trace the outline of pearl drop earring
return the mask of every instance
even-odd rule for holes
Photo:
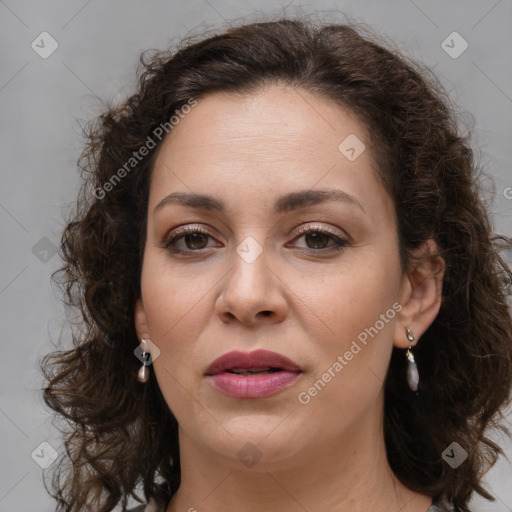
[[[151,358],[150,352],[146,352],[147,342],[150,340],[145,339],[141,339],[142,351],[143,364],[139,370],[137,377],[140,382],[143,383],[147,382],[149,375],[149,365],[151,361],[148,363]]]
[[[412,344],[415,340],[415,336],[410,328],[407,328],[406,333],[408,339],[411,343],[410,347],[407,349],[406,356],[408,360],[407,375],[407,379],[409,387],[412,391],[417,392],[418,388],[419,380],[419,375],[417,367],[414,356],[411,349],[412,348]]]

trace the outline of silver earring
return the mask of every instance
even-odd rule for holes
[[[151,363],[146,361],[150,360],[151,356],[149,352],[146,352],[147,342],[150,340],[145,339],[141,339],[142,351],[143,364],[139,370],[137,377],[140,382],[143,383],[147,382],[149,375],[149,365]]]
[[[411,343],[410,347],[407,349],[406,356],[408,360],[407,374],[407,378],[408,384],[410,388],[413,392],[417,392],[418,388],[419,380],[419,375],[416,363],[411,348],[412,348],[412,344],[415,340],[415,337],[411,329],[407,328],[406,333],[408,339]]]

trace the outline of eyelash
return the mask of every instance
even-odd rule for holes
[[[210,232],[199,226],[193,226],[184,228],[177,228],[169,238],[162,240],[160,247],[167,250],[176,255],[192,255],[200,253],[202,250],[207,248],[186,251],[175,248],[175,244],[181,239],[190,234],[200,233],[209,237],[213,238]],[[307,226],[299,229],[294,239],[296,240],[310,233],[321,233],[327,235],[335,242],[335,246],[331,247],[316,249],[300,249],[300,252],[307,254],[318,254],[319,252],[328,253],[338,252],[350,244],[348,240],[332,233],[329,229],[311,226]]]

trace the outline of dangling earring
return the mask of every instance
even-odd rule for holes
[[[139,370],[137,377],[140,382],[143,383],[147,382],[149,375],[149,367],[148,367],[150,363],[145,364],[151,357],[150,353],[146,352],[147,342],[150,340],[142,339],[141,338],[142,352],[143,364]]]
[[[407,380],[410,388],[413,392],[417,392],[418,388],[419,380],[419,375],[416,363],[413,354],[411,350],[412,344],[415,340],[415,337],[411,329],[407,328],[406,333],[408,339],[411,343],[410,347],[407,349],[406,356],[408,360],[407,375]]]

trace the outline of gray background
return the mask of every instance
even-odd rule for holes
[[[186,2],[100,0],[34,1],[0,0],[0,144],[2,157],[0,197],[1,256],[0,293],[2,364],[0,379],[0,512],[42,512],[56,509],[42,485],[42,469],[30,456],[34,452],[42,461],[50,452],[39,444],[48,441],[57,451],[61,450],[57,435],[38,392],[43,382],[38,367],[41,356],[54,349],[60,335],[65,336],[64,310],[50,284],[50,275],[61,263],[55,252],[63,225],[63,213],[74,201],[79,181],[75,163],[81,147],[81,125],[99,113],[99,103],[94,96],[118,101],[133,90],[139,51],[152,48],[164,49],[192,31],[196,34],[207,28],[219,28],[227,21],[241,18],[255,22],[260,15],[319,13],[321,18],[341,22],[345,15],[368,24],[393,40],[405,52],[431,67],[444,83],[464,118],[473,122],[477,155],[489,176],[486,195],[495,218],[496,230],[511,236],[512,186],[511,161],[512,87],[511,32],[512,4],[510,0],[437,1],[415,0],[371,1],[321,1],[306,3],[259,0],[190,0]],[[512,464],[503,458],[486,476],[492,492],[498,497],[494,505],[476,497],[472,503],[474,511],[512,511]],[[58,49],[45,60],[30,45],[45,30],[58,42]],[[466,51],[456,58],[447,54],[441,43],[455,30],[469,43]],[[512,451],[510,440],[495,436],[510,458]],[[461,49],[460,42],[447,40],[455,52]]]

